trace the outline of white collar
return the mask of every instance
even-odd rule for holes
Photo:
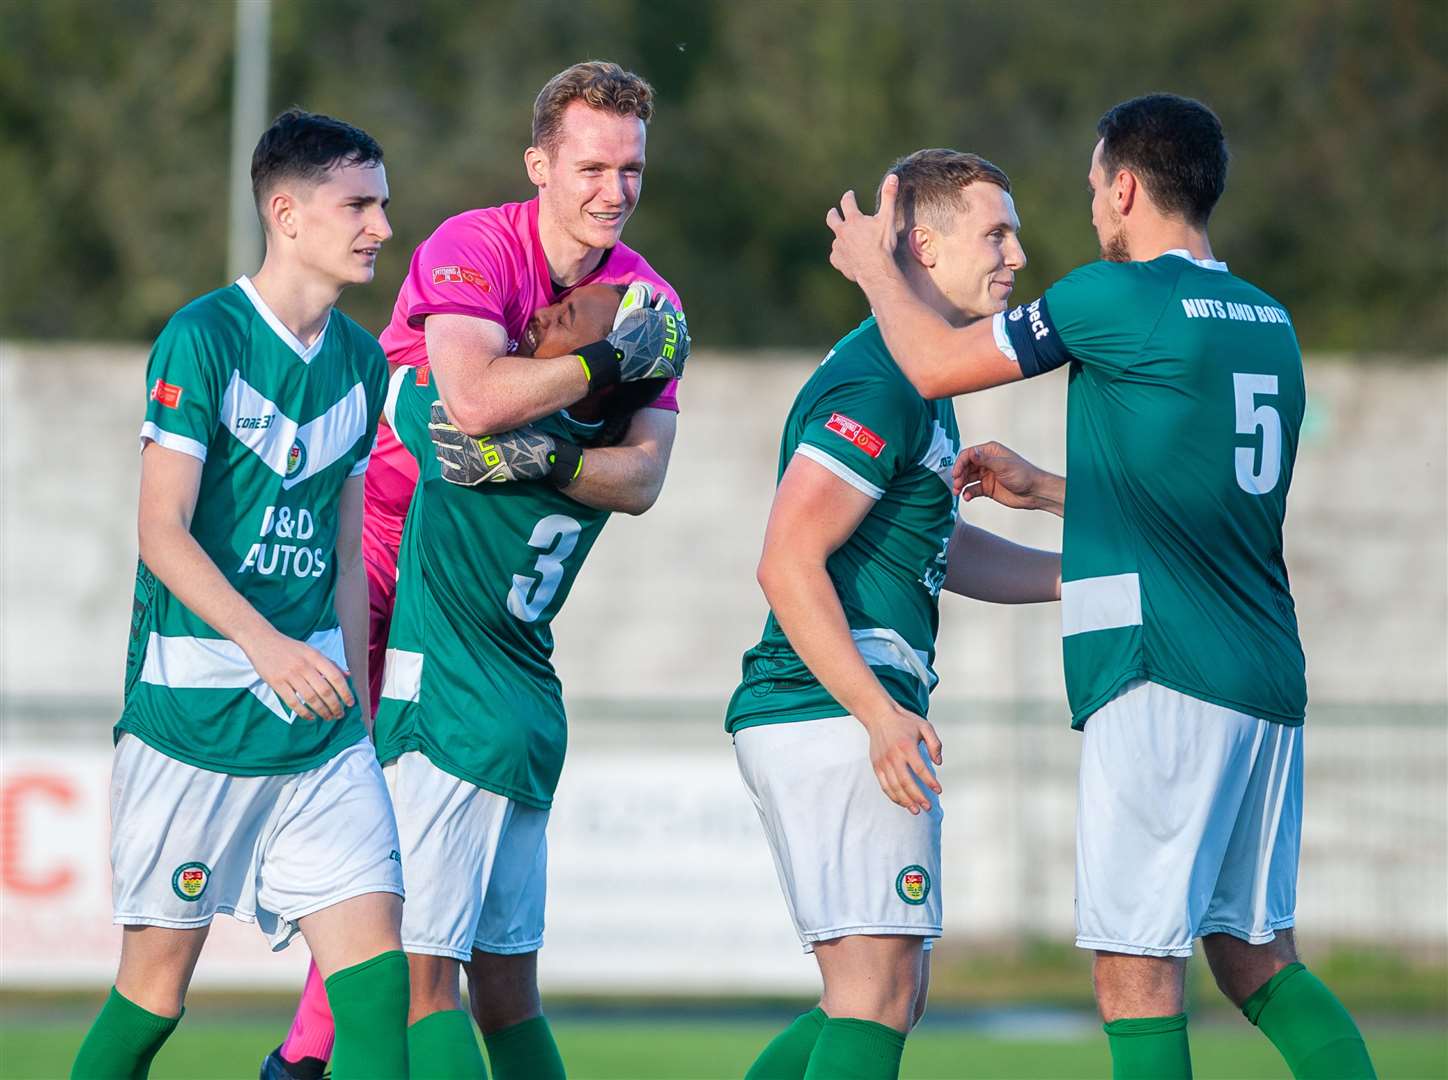
[[[1204,269],[1222,272],[1228,272],[1228,267],[1225,262],[1208,259],[1195,259],[1187,249],[1172,249],[1162,253],[1166,255],[1172,255],[1188,261]]]
[[[235,282],[279,339],[305,363],[309,363],[320,351],[323,346],[327,330],[330,324],[330,310],[326,322],[310,347],[304,346],[291,330],[279,319],[266,303],[248,277],[243,274]]]

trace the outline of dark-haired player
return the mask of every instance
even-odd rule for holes
[[[1066,684],[1076,729],[1084,729],[1079,793],[1076,891],[1077,945],[1095,952],[1095,987],[1118,1078],[1190,1076],[1182,974],[1198,936],[1220,988],[1274,1042],[1297,1077],[1369,1077],[1374,1072],[1358,1028],[1333,994],[1297,960],[1293,931],[1302,802],[1302,731],[1306,702],[1304,663],[1282,550],[1282,524],[1305,401],[1301,357],[1291,319],[1279,303],[1215,259],[1207,235],[1208,218],[1224,189],[1229,155],[1219,120],[1205,105],[1171,94],[1153,94],[1116,105],[1101,119],[1090,167],[1091,214],[1104,259],[1068,274],[1037,300],[975,327],[953,328],[913,297],[893,265],[889,186],[878,219],[859,214],[851,194],[827,217],[837,236],[831,261],[866,292],[899,365],[923,394],[934,397],[979,390],[1069,365],[1067,460],[1071,486],[994,444],[970,449],[959,474],[1006,504],[1044,507],[1064,516],[1062,623]]]
[[[125,929],[116,984],[75,1059],[74,1077],[141,1077],[179,1019],[187,987],[216,913],[258,923],[279,949],[299,930],[324,978],[338,1020],[336,1076],[406,1076],[405,1025],[409,977],[399,938],[402,882],[394,817],[357,695],[366,684],[366,588],[361,556],[362,482],[386,390],[386,359],[371,336],[333,308],[344,288],[371,281],[379,248],[390,237],[382,150],[365,132],[331,118],[293,110],[282,114],[261,138],[252,161],[253,190],[267,239],[260,272],[191,302],[171,319],[153,347],[147,374],[149,397],[141,437],[140,549],[122,716],[118,722],[111,794],[114,917]]]
[[[392,377],[384,419],[421,468],[400,550],[397,592],[375,738],[398,816],[401,848],[412,886],[401,933],[413,974],[409,1050],[416,1075],[479,1076],[486,1074],[471,1023],[459,1004],[459,974],[465,970],[496,1075],[547,1078],[564,1072],[539,1003],[535,964],[543,933],[547,872],[546,826],[567,740],[561,688],[551,663],[552,625],[610,513],[570,498],[571,456],[558,450],[590,442],[599,425],[559,411],[517,431],[475,440],[448,423],[430,367],[401,367]],[[541,357],[559,356],[606,335],[620,306],[620,288],[595,283],[576,290],[575,318],[549,321],[530,344]],[[512,1014],[518,1022],[497,1027],[487,1019]],[[648,289],[640,283],[623,301],[627,306]]]

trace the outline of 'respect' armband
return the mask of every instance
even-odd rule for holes
[[[569,486],[581,472],[583,452],[578,445],[562,440],[556,440],[554,449],[549,455],[550,468],[546,478],[549,483],[560,490]]]
[[[1029,305],[1018,306],[1007,313],[1000,313],[994,316],[993,329],[996,342],[1002,353],[1018,363],[1024,376],[1029,378],[1063,366],[1073,358],[1061,340],[1050,316],[1046,298],[1042,296]]]
[[[588,391],[591,393],[601,388],[614,385],[620,382],[620,365],[619,354],[613,345],[607,340],[600,340],[581,347],[576,353],[588,380]]]

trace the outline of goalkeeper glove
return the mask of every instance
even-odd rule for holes
[[[663,293],[655,296],[646,282],[634,282],[627,290],[618,310],[613,329],[604,339],[585,346],[577,351],[588,379],[588,392],[619,383],[654,378],[673,379],[681,376],[690,350],[691,342],[685,317]]]
[[[487,483],[546,480],[558,488],[566,488],[581,473],[582,449],[574,444],[546,434],[530,426],[494,435],[470,436],[451,423],[441,401],[433,402],[428,427],[444,479],[457,485],[472,486]]]

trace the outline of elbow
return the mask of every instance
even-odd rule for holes
[[[778,559],[768,551],[761,558],[756,570],[756,580],[770,606],[774,607],[774,599],[778,594],[784,578],[787,572]]]
[[[527,419],[513,417],[500,410],[497,401],[471,396],[441,396],[451,422],[464,434],[475,437],[507,431],[522,425]]]
[[[154,572],[161,556],[165,536],[168,530],[166,523],[157,520],[154,516],[143,513],[139,516],[137,525],[138,555],[141,561]]]
[[[938,365],[931,364],[923,366],[915,365],[908,374],[909,379],[917,391],[926,399],[937,399],[951,396],[952,391],[945,379],[938,371]]]
[[[454,425],[465,434],[471,437],[478,437],[504,430],[508,430],[508,426],[501,426],[497,417],[487,409],[472,406],[466,403],[456,403],[448,402],[447,411]]]
[[[628,505],[622,508],[624,512],[632,516],[640,516],[652,508],[656,503],[661,493],[662,487],[662,476],[657,481],[636,492]]]

